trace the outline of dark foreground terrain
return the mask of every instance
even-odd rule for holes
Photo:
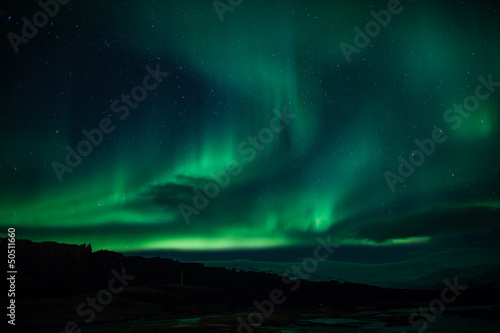
[[[358,284],[332,282],[313,282],[302,280],[287,280],[273,274],[250,272],[241,272],[160,258],[127,257],[121,254],[107,251],[92,252],[90,246],[61,244],[49,242],[35,243],[25,240],[16,240],[16,309],[15,326],[7,325],[8,331],[39,332],[255,332],[385,332],[415,331],[425,327],[427,332],[497,332],[500,319],[500,291],[468,288],[464,290],[448,291],[444,296],[449,302],[443,302],[443,289],[426,291],[390,289]],[[1,251],[6,251],[6,241],[1,241]],[[434,314],[428,310],[430,303],[438,314]],[[414,326],[408,323],[412,316]]]

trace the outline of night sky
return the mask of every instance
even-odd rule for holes
[[[147,255],[168,255],[187,260],[247,259],[282,262],[297,260],[312,253],[319,235],[341,244],[337,255],[329,259],[349,263],[385,264],[430,258],[428,270],[439,268],[453,258],[462,265],[499,262],[500,210],[500,7],[492,1],[400,1],[386,26],[372,25],[369,41],[356,35],[375,17],[369,11],[387,10],[389,1],[244,1],[219,14],[210,1],[143,1],[68,1],[34,33],[25,29],[30,37],[22,41],[23,15],[30,21],[41,8],[35,1],[14,2],[1,8],[2,35],[0,142],[0,227],[15,227],[17,238],[78,244],[91,243],[94,250],[102,249]],[[81,157],[67,159],[68,150],[84,152]]]

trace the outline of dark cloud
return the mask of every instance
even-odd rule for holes
[[[469,207],[455,208],[452,207],[448,208],[434,207],[422,212],[418,212],[410,215],[403,215],[393,218],[367,220],[357,223],[346,221],[337,225],[332,228],[332,232],[337,235],[346,235],[357,238],[361,240],[368,239],[378,243],[382,243],[388,240],[415,237],[456,236],[464,235],[477,232],[487,232],[499,227],[500,219],[500,209],[491,207],[481,206],[473,206]]]

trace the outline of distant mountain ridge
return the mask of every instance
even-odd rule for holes
[[[364,264],[340,262],[331,260],[325,261],[320,263],[317,270],[310,274],[309,280],[316,281],[347,281],[354,283],[372,285],[385,288],[435,290],[442,288],[442,281],[447,278],[449,279],[457,277],[461,280],[466,280],[471,288],[480,290],[491,289],[500,289],[500,257],[495,256],[493,252],[486,249],[460,249],[450,252],[444,252],[403,262],[384,264]],[[280,275],[298,262],[279,263],[273,262],[242,260],[232,260],[230,261],[201,261],[208,267],[226,267],[246,271],[266,272]],[[479,258],[474,266],[466,266],[461,259],[473,256]],[[445,266],[436,269],[440,264]]]

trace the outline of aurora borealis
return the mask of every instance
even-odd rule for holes
[[[122,252],[189,251],[264,251],[272,262],[274,253],[286,250],[291,261],[313,248],[317,236],[328,234],[346,249],[340,260],[371,263],[398,261],[450,251],[465,252],[472,265],[475,253],[497,252],[500,233],[500,88],[496,88],[468,117],[462,117],[458,129],[443,119],[444,112],[474,93],[480,76],[500,82],[500,25],[498,5],[491,2],[459,1],[430,2],[401,0],[402,11],[348,63],[339,45],[354,42],[355,29],[374,19],[369,13],[387,8],[387,1],[243,1],[232,11],[226,11],[222,22],[210,1],[128,1],[118,3],[69,1],[27,44],[21,44],[17,55],[6,37],[8,32],[20,33],[24,15],[30,19],[40,8],[34,1],[10,4],[0,12],[3,25],[2,104],[0,131],[0,228],[16,227],[17,238],[80,244],[91,243],[94,250],[104,249]],[[67,145],[74,148],[85,138],[81,131],[96,129],[103,118],[111,119],[114,128],[60,183],[51,163],[65,161]],[[406,158],[418,147],[414,141],[428,139],[438,127],[448,136],[403,183],[397,183],[392,192],[383,174],[387,171],[397,174],[400,154]],[[208,204],[185,223],[178,205],[193,205],[194,189],[200,190],[234,160],[240,169]],[[143,83],[144,75],[157,66],[170,74],[123,118],[110,105]],[[252,141],[283,110],[295,117],[278,133],[251,154]]]

